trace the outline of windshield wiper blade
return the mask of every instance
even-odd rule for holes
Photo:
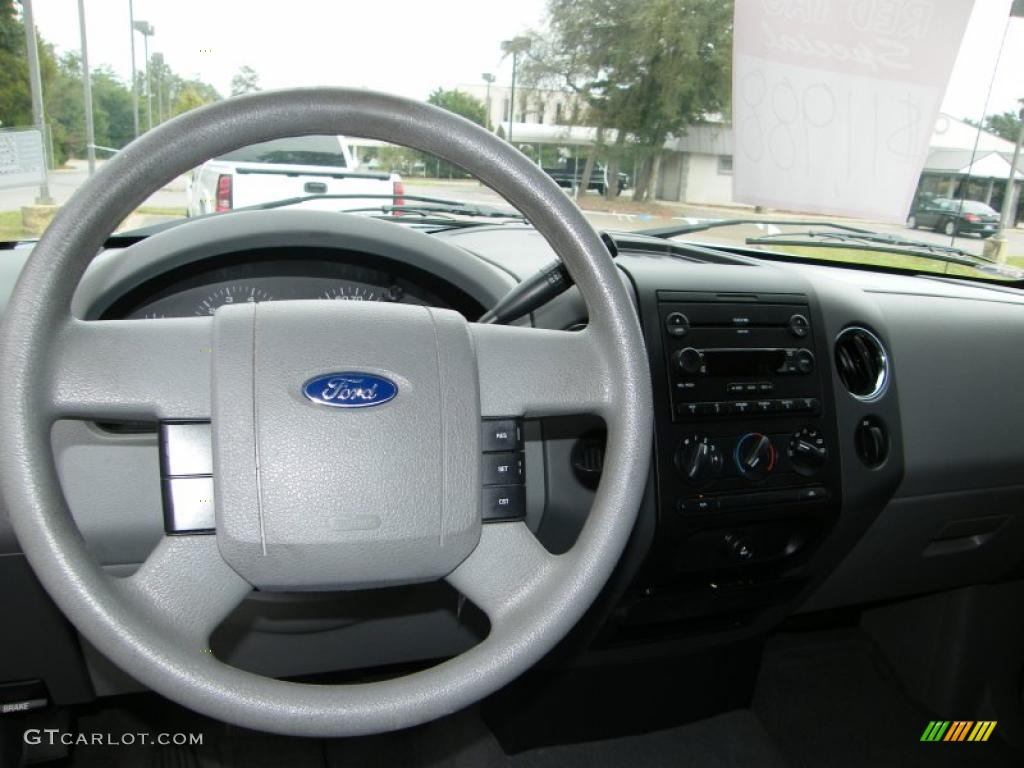
[[[853,233],[875,234],[870,230],[839,223],[824,222],[817,220],[778,219],[748,218],[735,218],[731,219],[708,219],[686,224],[640,230],[635,233],[664,239],[668,239],[691,233],[746,224],[807,227],[814,226],[825,226]]]
[[[1003,265],[955,247],[908,239],[894,234],[885,234],[846,224],[816,220],[737,218],[705,220],[688,224],[642,230],[641,234],[666,239],[707,230],[743,225],[817,228],[794,232],[779,232],[746,238],[745,243],[753,245],[770,245],[813,246],[839,248],[855,248],[859,250],[892,253],[921,257],[971,267],[979,270],[1017,279],[1024,278],[1024,271]]]
[[[392,203],[379,207],[354,209],[359,211],[380,210],[385,211],[420,210],[439,214],[444,213],[475,217],[527,220],[522,214],[514,211],[449,199],[405,194],[401,195],[373,193],[348,193],[344,194],[313,194],[281,199],[234,209],[234,211],[265,210],[295,205],[310,201],[331,200],[388,200]],[[397,198],[407,201],[428,204],[417,206],[396,205],[392,202]]]

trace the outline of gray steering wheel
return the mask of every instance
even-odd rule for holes
[[[294,735],[335,736],[368,734],[410,726],[456,711],[495,691],[529,668],[563,638],[597,596],[623,551],[643,495],[652,444],[650,377],[641,329],[621,277],[593,228],[546,174],[505,142],[465,120],[426,104],[360,90],[318,88],[255,94],[186,113],[142,137],[109,161],[60,211],[25,265],[0,329],[0,484],[22,550],[51,597],[85,637],[119,666],[154,690],[192,709],[240,726]],[[293,135],[318,133],[369,137],[424,150],[467,169],[524,213],[563,259],[587,305],[590,324],[580,333],[470,324],[454,311],[350,302],[283,302],[221,308],[213,318],[83,322],[69,309],[76,284],[114,226],[158,188],[207,159],[243,145]],[[487,614],[489,635],[471,650],[431,668],[385,682],[322,687],[278,681],[225,665],[206,650],[211,631],[252,590],[350,589],[445,579]],[[166,536],[134,575],[118,579],[102,571],[72,520],[58,478],[49,440],[57,419],[212,420],[217,523],[215,534]],[[557,556],[547,553],[522,522],[481,524],[480,419],[491,417],[535,417],[584,412],[602,416],[608,428],[607,460],[591,513],[572,550]],[[301,392],[309,377],[333,371],[364,371],[388,378],[399,390],[390,403],[374,408],[320,408]]]

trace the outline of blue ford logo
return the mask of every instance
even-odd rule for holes
[[[340,372],[321,375],[308,380],[303,386],[303,392],[308,399],[317,404],[334,407],[353,408],[377,406],[392,400],[397,394],[398,388],[394,382],[382,376],[360,372]]]

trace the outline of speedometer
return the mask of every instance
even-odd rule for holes
[[[224,305],[236,303],[270,301],[274,297],[266,290],[242,283],[236,283],[221,287],[205,297],[196,305],[194,314],[202,316],[213,315],[217,308]]]
[[[323,299],[328,299],[352,301],[381,301],[386,300],[381,289],[375,286],[349,282],[351,283],[343,283],[326,290],[321,294]]]

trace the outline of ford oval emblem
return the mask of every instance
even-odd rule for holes
[[[363,372],[339,372],[317,376],[307,381],[303,386],[303,394],[314,403],[333,407],[356,408],[377,406],[388,402],[396,397],[398,390],[397,384],[385,377]]]

